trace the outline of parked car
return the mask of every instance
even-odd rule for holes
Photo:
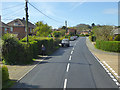
[[[62,47],[66,46],[69,47],[70,45],[69,39],[63,39],[61,43]]]
[[[72,37],[71,35],[70,40],[73,41],[74,39],[73,35]]]

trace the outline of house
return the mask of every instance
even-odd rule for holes
[[[24,38],[26,35],[26,27],[25,29],[26,23],[25,18],[21,19],[17,18],[19,19],[16,19],[6,24],[9,26],[11,33],[16,34],[19,39]],[[28,34],[31,35],[33,34],[33,30],[35,27],[35,25],[30,22],[28,22]]]
[[[0,24],[0,34],[1,36],[6,33],[9,32],[7,33],[11,33],[10,29],[8,25],[1,21]]]
[[[90,33],[90,29],[89,31],[83,31],[79,34],[88,35]]]
[[[68,34],[72,34],[73,35],[77,34],[77,29],[68,29],[67,35]]]
[[[119,34],[120,34],[120,28],[116,28],[116,30],[115,28],[113,32],[114,36],[115,36]]]

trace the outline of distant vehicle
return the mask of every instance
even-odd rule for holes
[[[70,45],[69,39],[63,39],[61,43],[62,47],[66,46],[69,47]]]
[[[71,41],[75,40],[73,36],[71,36],[70,39]]]

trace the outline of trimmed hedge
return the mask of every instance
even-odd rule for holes
[[[99,49],[106,50],[104,51],[116,52],[120,52],[120,41],[98,41],[97,39],[96,43],[96,47]]]
[[[3,65],[2,68],[2,85],[4,85],[9,79],[9,75],[7,66]]]
[[[46,38],[42,37],[44,38],[36,37],[29,37],[29,44],[28,44],[24,41],[26,41],[26,38],[23,39],[19,41],[15,38],[14,37],[10,37],[9,33],[7,36],[6,35],[4,39],[3,37],[3,42],[4,40],[2,47],[2,53],[3,57],[2,57],[5,62],[5,64],[28,64],[32,62],[33,60],[33,58],[37,58],[39,54],[43,54],[42,53],[41,49],[42,43],[46,48],[45,54],[48,55],[55,51],[59,46],[60,41],[59,39],[55,40],[51,39],[53,38],[44,37]]]

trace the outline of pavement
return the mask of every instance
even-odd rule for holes
[[[107,73],[107,72],[106,68],[103,68],[103,65],[97,59],[89,50],[86,44],[86,39],[85,37],[81,37],[74,41],[69,42],[71,43],[70,47],[66,48],[64,47],[63,49],[62,47],[55,52],[51,55],[46,58],[40,63],[39,63],[28,73],[15,84],[12,88],[65,88],[63,89],[70,88],[116,88],[117,90],[118,86],[118,84],[116,81],[115,83],[116,79],[110,74],[112,73]],[[112,77],[114,78],[111,78]]]
[[[90,51],[104,64],[110,72],[114,75],[117,80],[119,80],[118,76],[119,77],[120,76],[120,72],[118,70],[118,65],[120,65],[120,61],[117,61],[120,59],[118,59],[120,55],[120,53],[111,52],[107,52],[99,49],[97,49],[94,47],[94,43],[92,43],[87,37],[86,42],[86,43]]]

